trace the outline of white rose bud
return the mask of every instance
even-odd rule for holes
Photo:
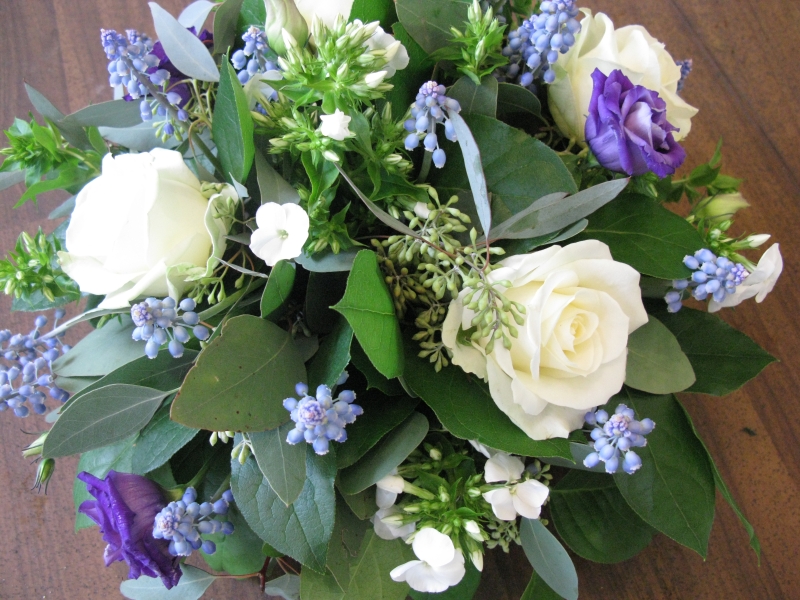
[[[283,34],[284,29],[295,41],[299,41],[302,45],[308,37],[308,27],[304,18],[298,10],[294,0],[265,0],[267,15],[267,21],[265,25],[265,31],[270,48],[280,55],[285,56],[288,44]]]
[[[201,192],[201,183],[185,164],[180,153],[163,149],[155,149],[150,152],[104,156],[101,176],[87,184],[76,197],[76,206],[66,233],[66,252],[59,252],[59,259],[65,272],[77,282],[82,292],[106,296],[100,308],[118,308],[128,306],[132,300],[142,296],[181,296],[189,279],[188,272],[205,272],[219,252],[224,252],[224,238],[231,224],[227,219],[214,217],[209,201]]]
[[[564,56],[560,57],[555,67],[556,81],[548,87],[549,106],[555,121],[565,136],[581,141],[585,140],[584,129],[593,87],[591,74],[596,68],[608,76],[614,69],[619,69],[636,85],[641,85],[656,92],[667,105],[666,117],[668,121],[680,130],[673,133],[676,142],[686,137],[691,127],[691,119],[698,111],[687,103],[676,93],[681,74],[680,69],[661,43],[650,35],[645,28],[637,25],[623,27],[616,30],[610,18],[601,12],[594,17],[589,9],[581,9],[586,16],[581,22],[581,30],[575,37],[575,43]]]

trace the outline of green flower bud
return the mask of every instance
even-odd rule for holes
[[[41,455],[43,446],[49,432],[43,433],[34,441],[25,448],[24,448],[22,453],[24,458]]]
[[[45,488],[45,494],[47,491],[47,487],[50,479],[54,471],[55,465],[55,460],[51,458],[46,458],[40,462],[37,471],[34,487],[37,491],[41,491],[42,484]]]
[[[294,0],[265,0],[267,12],[267,22],[265,26],[265,31],[269,45],[278,55],[285,56],[287,52],[287,41],[282,34],[284,30],[296,41],[303,45],[308,37],[308,30],[306,22],[296,7]]]
[[[700,202],[693,212],[694,217],[698,219],[704,219],[710,223],[715,224],[719,223],[732,217],[740,210],[749,206],[749,204],[740,193],[721,194],[715,195]]]

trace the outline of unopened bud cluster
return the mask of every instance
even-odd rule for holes
[[[491,6],[486,2],[479,4],[478,0],[474,0],[468,11],[468,19],[463,32],[455,27],[451,28],[451,43],[445,51],[453,54],[452,59],[458,71],[472,79],[476,84],[480,84],[481,79],[507,63],[508,59],[502,54],[502,45],[505,27],[504,21],[495,17],[495,7]]]

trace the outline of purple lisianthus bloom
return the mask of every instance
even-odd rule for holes
[[[87,483],[87,490],[96,499],[84,501],[78,509],[99,525],[103,538],[107,543],[104,558],[106,567],[116,561],[124,561],[130,566],[129,579],[138,579],[141,574],[154,578],[160,577],[166,588],[170,589],[177,584],[182,574],[179,564],[179,558],[169,554],[169,541],[156,539],[152,535],[154,518],[167,504],[159,487],[152,481],[142,476],[116,472],[112,470],[103,481],[86,472],[81,472],[77,478]]]
[[[585,129],[586,141],[600,164],[610,170],[631,175],[641,175],[649,171],[662,178],[672,174],[685,160],[685,151],[674,139],[671,132],[678,130],[666,120],[666,104],[657,93],[642,86],[635,85],[619,70],[615,70],[607,77],[598,68],[591,74],[594,84]]]

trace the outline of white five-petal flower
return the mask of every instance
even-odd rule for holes
[[[345,115],[341,110],[336,109],[333,115],[321,115],[321,123],[319,130],[322,135],[337,141],[342,141],[347,138],[353,136],[348,127],[351,120],[351,116]]]
[[[303,246],[308,238],[310,223],[307,213],[299,206],[295,204],[280,204],[269,202],[259,207],[256,213],[256,221],[258,228],[252,233],[250,245],[250,249],[269,266],[274,266],[278,261],[295,258],[301,254]]]
[[[459,583],[465,575],[464,557],[460,549],[456,549],[450,537],[432,528],[426,527],[417,532],[412,543],[412,549],[419,560],[410,561],[399,566],[392,570],[390,575],[393,580],[399,582],[406,581],[413,590],[428,593],[439,593]]]
[[[518,515],[533,519],[540,517],[541,508],[549,495],[549,488],[540,482],[532,479],[516,483],[521,477],[524,470],[524,463],[519,459],[505,453],[499,452],[487,461],[484,472],[484,477],[487,483],[506,482],[513,485],[483,493],[484,499],[491,504],[494,513],[498,519],[509,521],[515,520]]]

